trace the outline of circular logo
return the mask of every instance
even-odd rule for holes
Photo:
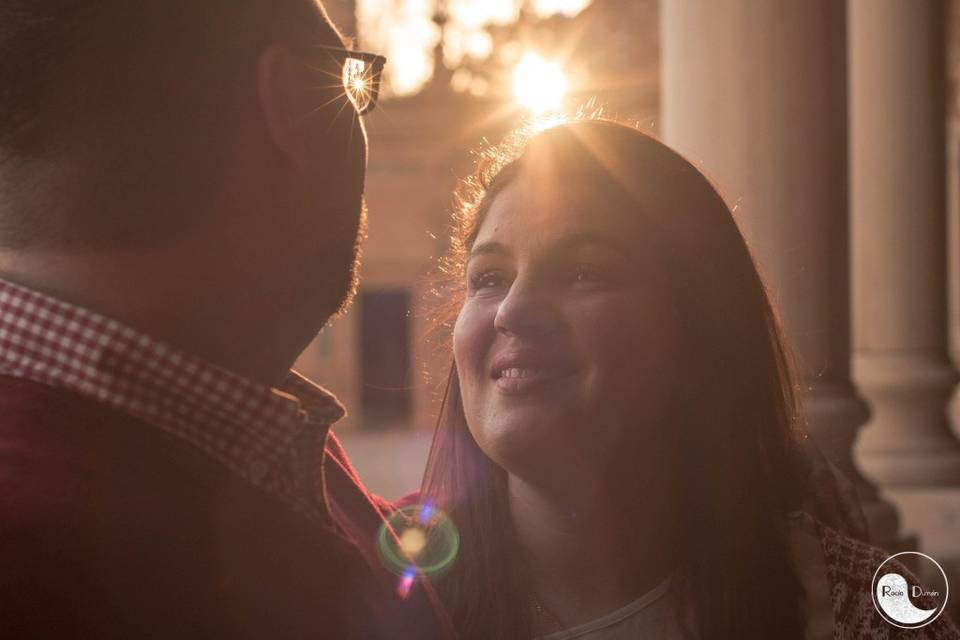
[[[876,570],[872,583],[872,596],[875,607],[880,615],[889,623],[900,628],[909,629],[924,627],[934,621],[945,609],[949,592],[946,574],[940,565],[931,557],[919,552],[908,551],[895,554],[886,559]],[[924,578],[926,584],[920,586],[912,577],[908,579],[904,574],[902,565],[912,565],[916,572]]]

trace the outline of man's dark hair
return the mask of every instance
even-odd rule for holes
[[[240,105],[255,105],[255,59],[269,42],[337,45],[339,37],[317,0],[0,0],[0,184],[8,195],[17,189],[38,189],[36,185],[25,187],[17,169],[37,159],[56,158],[58,147],[70,140],[95,153],[103,188],[90,189],[93,200],[72,208],[102,212],[87,216],[59,213],[41,204],[36,212],[28,206],[8,207],[0,216],[0,246],[12,247],[117,245],[128,246],[160,242],[190,221],[175,219],[177,206],[169,206],[161,221],[141,210],[145,203],[172,197],[195,204],[214,179],[230,146],[229,131],[235,131]],[[130,203],[117,202],[117,193],[137,194]],[[126,207],[127,215],[101,213],[122,211]]]
[[[62,128],[92,120],[135,119],[145,114],[159,115],[182,100],[219,110],[224,104],[214,105],[238,86],[234,74],[268,41],[316,38],[325,18],[316,0],[0,0],[0,144],[7,152],[29,153],[45,146]]]

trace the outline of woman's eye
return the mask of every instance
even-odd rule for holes
[[[605,280],[604,276],[599,269],[588,265],[578,265],[574,271],[574,280],[578,283],[597,283]]]
[[[502,286],[506,280],[502,275],[496,272],[487,271],[470,277],[469,282],[470,290],[475,291],[479,290],[496,288]]]

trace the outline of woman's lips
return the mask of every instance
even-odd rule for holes
[[[489,374],[494,383],[496,389],[504,393],[512,394],[528,392],[547,386],[574,373],[578,368],[575,364],[576,360],[566,352],[559,349],[534,348],[526,345],[517,345],[498,352],[493,358],[490,365]]]
[[[570,370],[557,367],[544,367],[540,368],[530,367],[511,367],[501,371],[499,376],[495,376],[494,382],[497,389],[505,394],[517,394],[537,390],[572,374]]]

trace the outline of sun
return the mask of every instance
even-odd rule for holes
[[[560,66],[543,58],[538,53],[528,52],[514,68],[512,88],[518,104],[536,114],[542,114],[560,109],[567,92],[567,80]]]

